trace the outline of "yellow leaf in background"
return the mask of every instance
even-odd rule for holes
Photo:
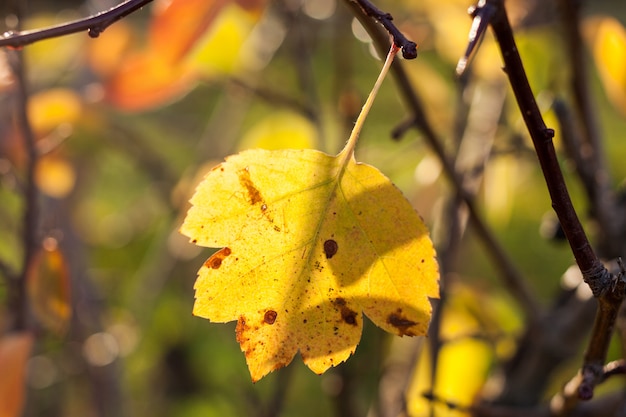
[[[28,332],[20,332],[5,335],[0,338],[0,368],[2,371],[2,376],[0,379],[0,417],[18,417],[22,415],[25,395],[26,365],[31,352],[34,338],[32,334]]]
[[[432,356],[429,344],[421,351],[407,393],[409,416],[414,417],[469,417],[470,413],[461,410],[472,405],[484,390],[492,363],[496,357],[501,358],[508,357],[514,353],[517,340],[524,327],[519,312],[514,306],[510,299],[502,294],[478,292],[474,288],[458,283],[448,288],[448,296],[443,306],[440,333],[442,344],[435,366],[432,362]],[[432,374],[433,366],[437,367],[434,378]]]
[[[40,158],[37,165],[35,175],[35,181],[39,189],[48,196],[56,198],[62,198],[68,195],[74,187],[76,180],[76,174],[73,166],[68,160],[62,157],[48,154]]]
[[[313,150],[250,150],[230,157],[211,171],[197,189],[181,231],[200,246],[224,247],[212,256],[201,269],[195,286],[197,298],[193,314],[218,322],[238,320],[237,338],[246,356],[252,379],[256,381],[271,371],[287,365],[299,349],[306,365],[318,374],[347,359],[354,351],[360,339],[363,312],[378,326],[396,335],[424,335],[432,312],[429,299],[438,296],[438,271],[433,247],[426,227],[419,216],[397,188],[375,168],[356,162],[342,153],[335,157]]]
[[[281,111],[275,112],[263,119],[255,125],[244,135],[239,146],[240,149],[262,148],[271,150],[288,148],[299,149],[314,148],[317,144],[317,133],[313,124],[305,118],[293,112]]]
[[[448,342],[441,349],[439,353],[435,384],[432,384],[430,347],[426,346],[421,352],[419,357],[415,375],[407,393],[409,416],[414,417],[469,417],[470,413],[455,408],[469,407],[480,391],[486,379],[493,353],[488,343],[483,340],[467,338]],[[447,405],[452,404],[454,409]],[[431,394],[435,399],[431,399]]]
[[[63,36],[53,37],[39,41],[29,45],[24,50],[26,61],[32,63],[44,63],[45,69],[40,65],[29,65],[28,75],[30,80],[37,85],[58,85],[60,79],[67,77],[68,71],[77,69],[83,54],[85,42],[89,42],[89,38],[82,33],[76,33]],[[58,25],[81,17],[67,8],[62,12],[60,7],[58,13],[50,14],[40,14],[27,19],[24,25],[24,29],[35,29]]]
[[[593,53],[603,86],[609,98],[618,109],[624,114],[626,114],[626,30],[619,21],[611,17],[606,17],[597,22],[598,26],[596,30],[595,39],[593,43]]]
[[[235,3],[230,3],[222,9],[208,31],[198,40],[195,48],[191,52],[186,62],[191,67],[201,73],[209,75],[218,74],[231,74],[237,70],[240,63],[240,55],[242,48],[258,19],[258,13],[248,12]]]
[[[71,303],[71,289],[68,268],[63,254],[57,246],[57,241],[52,238],[46,238],[43,246],[35,256],[29,268],[26,281],[29,304],[36,319],[49,330],[57,334],[62,334],[66,329],[72,312]]]
[[[73,123],[80,117],[82,110],[82,101],[78,95],[72,90],[63,88],[55,88],[46,90],[32,96],[28,103],[28,113],[32,127],[35,132],[38,136],[43,136],[63,123]]]

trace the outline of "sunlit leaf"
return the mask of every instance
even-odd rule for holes
[[[375,167],[355,162],[354,150],[359,133],[377,92],[398,48],[392,47],[381,72],[367,100],[344,149],[336,157],[314,150],[249,150],[229,157],[209,173],[198,187],[191,201],[192,205],[180,230],[199,246],[221,247],[201,268],[195,285],[196,295],[194,314],[216,322],[237,321],[236,334],[254,381],[290,363],[298,350],[308,368],[319,374],[346,360],[355,350],[361,336],[364,313],[378,326],[393,334],[413,336],[425,334],[431,317],[430,298],[438,296],[438,269],[433,246],[424,222],[397,188]]]
[[[71,314],[71,288],[68,267],[64,256],[58,247],[55,239],[47,237],[42,248],[38,251],[29,268],[27,278],[27,292],[30,307],[36,319],[49,330],[58,334],[66,330]]]
[[[0,379],[0,417],[17,417],[21,416],[25,399],[25,389],[26,369],[27,361],[30,356],[34,338],[32,334],[28,332],[6,334],[0,338],[0,368],[2,372]]]
[[[305,363],[317,374],[345,360],[354,352],[362,331],[362,311],[382,329],[400,335],[420,335],[426,332],[431,309],[428,297],[436,297],[438,273],[432,245],[426,228],[419,216],[398,190],[377,169],[340,154],[335,157],[313,150],[290,150],[276,151],[252,150],[232,156],[209,173],[194,195],[191,208],[181,230],[197,244],[210,247],[224,247],[207,261],[198,274],[194,314],[219,322],[238,320],[237,337],[246,356],[253,380],[257,380],[269,372],[288,364],[299,349]]]

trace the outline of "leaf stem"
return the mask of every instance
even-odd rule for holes
[[[7,54],[10,67],[16,80],[15,107],[15,115],[22,139],[25,153],[27,158],[24,170],[24,177],[25,185],[23,190],[24,208],[22,220],[22,263],[19,271],[9,288],[9,309],[13,315],[12,330],[19,331],[27,329],[27,307],[26,280],[37,246],[37,240],[39,213],[39,194],[35,180],[35,173],[39,158],[36,146],[36,141],[27,110],[29,97],[26,72],[26,66],[23,51],[17,50]],[[16,2],[15,7],[19,27],[23,13],[23,4]]]
[[[345,146],[340,154],[343,154],[345,159],[343,162],[354,156],[354,150],[364,123],[367,117],[384,79],[390,68],[395,56],[400,49],[397,45],[392,44],[386,58],[385,62],[373,87],[366,100],[356,121],[350,136]]]
[[[415,90],[401,61],[395,61],[391,69],[399,91],[407,107],[412,112],[410,121],[394,131],[393,136],[397,140],[410,124],[422,132],[424,139],[439,159],[448,178],[453,185],[457,193],[467,206],[474,230],[499,271],[506,286],[517,301],[531,323],[536,324],[541,313],[542,309],[528,284],[521,273],[488,226],[480,215],[472,193],[464,184],[463,176],[456,169],[452,159],[445,150],[442,141],[435,131],[427,116],[420,98]],[[379,53],[383,53],[388,47],[388,38],[374,21],[352,0],[344,0],[371,36]]]

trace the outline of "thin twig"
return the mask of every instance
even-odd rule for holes
[[[27,109],[29,96],[27,87],[26,72],[23,51],[17,50],[9,54],[9,60],[16,82],[16,98],[15,114],[18,126],[22,137],[26,160],[24,175],[24,188],[23,192],[24,208],[22,222],[22,263],[16,280],[12,281],[11,290],[12,295],[9,304],[10,311],[14,314],[12,326],[14,330],[24,330],[27,326],[27,305],[26,280],[32,260],[36,253],[37,241],[39,208],[38,203],[38,191],[35,181],[35,172],[39,157],[36,145],[35,136],[29,118]],[[20,10],[22,6],[18,4],[17,9],[18,22],[22,14]]]
[[[391,70],[398,86],[398,90],[412,114],[412,124],[422,132],[426,141],[438,157],[445,173],[451,182],[459,196],[467,206],[471,222],[474,229],[502,277],[506,286],[518,302],[525,315],[531,323],[537,323],[541,313],[541,309],[526,281],[497,240],[492,232],[480,216],[471,192],[465,188],[461,175],[457,172],[451,159],[447,154],[440,139],[429,122],[422,104],[414,89],[402,62],[396,60],[393,64]],[[382,57],[389,48],[389,41],[387,35],[379,30],[379,26],[352,0],[343,0],[352,9],[354,14],[368,32]]]
[[[7,47],[18,48],[46,39],[53,38],[80,32],[87,31],[89,36],[95,38],[99,36],[108,26],[136,11],[152,1],[153,0],[128,0],[106,11],[101,12],[86,18],[46,28],[26,31],[14,31],[6,32],[0,39],[0,47]]]

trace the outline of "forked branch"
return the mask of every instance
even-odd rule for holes
[[[623,273],[611,274],[596,255],[579,220],[569,195],[558,161],[553,141],[554,131],[546,126],[536,102],[522,63],[504,5],[504,0],[481,0],[473,11],[475,31],[470,34],[470,45],[463,60],[466,62],[473,53],[486,28],[485,21],[492,27],[504,61],[504,69],[508,77],[523,118],[533,142],[552,202],[553,209],[556,213],[584,279],[591,289],[598,302],[598,309],[589,344],[585,355],[577,394],[580,399],[591,399],[596,384],[602,381],[608,346],[619,308],[625,295],[626,284],[622,278]]]

